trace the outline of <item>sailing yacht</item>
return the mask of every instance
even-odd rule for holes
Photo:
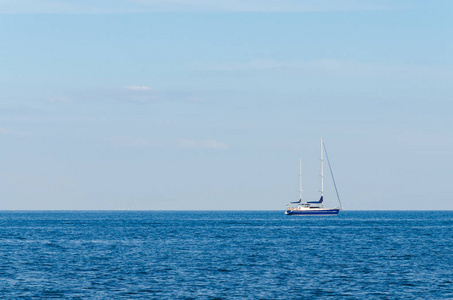
[[[327,160],[329,165],[329,169],[332,177],[340,207],[334,208],[325,208],[323,204],[324,202],[324,156],[325,146],[321,138],[321,195],[319,201],[308,201],[304,203],[302,201],[302,192],[301,165],[301,159],[300,162],[300,172],[299,176],[300,182],[300,194],[299,201],[294,202],[290,202],[287,206],[286,215],[337,215],[342,208],[341,201],[339,197],[335,182],[328,158],[327,153],[326,154]]]

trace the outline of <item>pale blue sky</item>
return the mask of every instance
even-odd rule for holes
[[[139,0],[82,1],[0,0],[0,156],[2,160],[0,172],[1,209],[280,209],[298,198],[298,161],[301,156],[303,163],[304,198],[315,199],[319,193],[319,137],[325,138],[344,209],[453,209],[452,187],[453,173],[452,97],[453,75],[453,5],[451,1],[230,1],[226,2]],[[332,184],[326,181],[326,200],[328,205],[337,205]]]

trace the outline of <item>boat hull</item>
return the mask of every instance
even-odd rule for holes
[[[335,209],[326,209],[306,210],[288,210],[284,213],[287,215],[338,215],[339,211],[339,209],[337,208]]]

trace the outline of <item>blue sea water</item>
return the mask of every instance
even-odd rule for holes
[[[149,211],[54,211],[27,212],[5,211],[0,213],[0,298],[69,298],[234,299],[305,299],[324,298],[367,299],[453,299],[453,211],[342,211],[339,216],[316,217],[287,216],[281,211],[205,211],[201,212]]]

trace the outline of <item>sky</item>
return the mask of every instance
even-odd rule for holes
[[[0,210],[285,210],[287,202],[299,200],[299,158],[302,162],[303,200],[316,200],[320,194],[320,138],[324,139],[344,210],[453,210],[453,152],[453,18],[453,1],[266,0],[218,1],[196,0],[114,0],[104,1],[0,0]],[[325,188],[325,206],[339,206],[326,165]]]

